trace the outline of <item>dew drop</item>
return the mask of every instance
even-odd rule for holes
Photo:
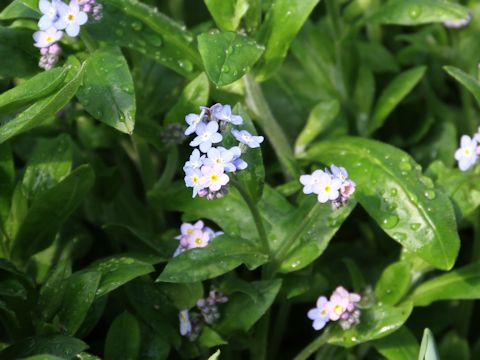
[[[223,65],[222,69],[220,70],[224,73],[228,73],[230,71],[230,67],[227,65]]]
[[[392,196],[396,196],[397,194],[398,193],[396,188],[392,188],[390,192],[390,193]]]
[[[422,12],[420,7],[416,5],[413,5],[408,11],[409,16],[413,19],[417,19],[421,14],[421,12]]]
[[[413,194],[410,195],[410,199],[413,203],[417,204],[415,203],[418,203],[418,199],[417,195]]]
[[[178,63],[179,66],[184,69],[188,72],[191,72],[193,69],[193,64],[188,60],[179,60]]]
[[[389,216],[382,221],[383,226],[385,229],[389,229],[393,228],[398,224],[399,220],[398,216],[394,215],[390,215],[392,216]]]
[[[404,233],[399,232],[395,232],[393,235],[393,237],[394,239],[399,241],[403,241],[407,239],[407,235]]]
[[[428,177],[424,176],[422,176],[421,175],[420,180],[427,188],[428,189],[433,189],[434,187],[433,181]]]
[[[421,224],[417,223],[412,223],[411,225],[410,223],[410,228],[415,231],[416,231],[420,228]]]
[[[411,164],[407,162],[403,162],[403,160],[399,165],[400,170],[407,172],[411,170],[412,168]]]
[[[427,199],[432,200],[436,198],[436,194],[434,190],[429,190],[425,191],[424,195]]]
[[[136,21],[131,24],[133,30],[138,31],[140,31],[141,30],[143,26],[141,22],[137,21]]]

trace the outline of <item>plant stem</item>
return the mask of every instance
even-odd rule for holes
[[[275,321],[276,325],[273,329],[271,344],[271,358],[276,359],[278,354],[279,346],[281,342],[285,329],[290,311],[291,304],[287,300],[285,297],[281,297],[279,304],[278,315],[275,317]]]
[[[303,219],[302,223],[299,225],[294,233],[285,240],[277,252],[276,260],[277,258],[277,264],[279,265],[283,262],[284,258],[294,243],[302,234],[307,228],[310,223],[314,218],[315,213],[321,208],[321,203],[317,202],[314,205]]]
[[[320,346],[321,347],[328,342],[328,334],[329,336],[328,330],[324,330],[324,332],[308,345],[299,353],[297,355],[294,359],[295,360],[305,360],[309,358],[309,357],[319,350]]]
[[[245,90],[245,98],[246,104],[251,113],[253,118],[258,122],[267,136],[274,149],[279,160],[283,168],[286,179],[297,178],[300,174],[300,172],[294,158],[293,150],[284,132],[273,115],[267,102],[264,96],[260,86],[251,75],[246,75],[244,78]]]
[[[264,225],[260,214],[256,205],[249,194],[245,189],[242,184],[235,179],[231,178],[229,182],[233,184],[247,204],[249,208],[256,226],[265,253],[270,257],[271,252],[266,233]]]
[[[87,31],[86,29],[83,29],[80,34],[80,37],[89,52],[92,53],[98,48],[98,46],[96,42],[90,35]]]
[[[160,178],[153,187],[152,191],[163,188],[170,183],[174,176],[177,168],[178,162],[178,155],[179,157],[177,146],[173,146],[167,156],[166,163],[164,170]]]
[[[326,6],[327,12],[331,20],[335,38],[338,38],[341,32],[340,16],[339,14],[337,5],[335,4],[336,0],[326,0]]]

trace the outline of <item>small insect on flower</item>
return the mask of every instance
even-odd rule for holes
[[[217,122],[211,121],[207,124],[203,123],[199,123],[196,128],[196,132],[197,136],[190,142],[190,146],[194,147],[198,145],[201,152],[206,153],[212,146],[212,144],[221,142],[223,138],[221,134],[218,131],[219,126]]]
[[[77,0],[72,0],[68,5],[64,3],[60,2],[58,7],[58,11],[59,15],[58,19],[55,23],[55,27],[60,30],[65,29],[66,33],[71,37],[77,37],[80,31],[80,26],[85,24],[88,20],[88,17],[86,13],[80,10],[80,7]]]
[[[264,137],[262,136],[255,136],[249,133],[248,131],[244,130],[238,131],[240,130],[232,129],[232,135],[242,144],[244,144],[251,148],[256,148],[260,147],[260,144],[264,141]]]
[[[474,165],[478,158],[477,149],[478,143],[467,135],[463,135],[461,138],[460,148],[456,150],[454,157],[458,162],[459,170],[466,171]]]

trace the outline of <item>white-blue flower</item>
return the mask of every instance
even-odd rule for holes
[[[71,0],[69,5],[64,4],[63,2],[59,2],[57,7],[59,15],[58,21],[55,21],[55,27],[60,30],[65,29],[66,33],[71,37],[75,37],[79,34],[80,30],[80,26],[85,24],[89,18],[85,12],[81,11],[77,0]]]
[[[203,108],[200,114],[200,115],[192,113],[187,115],[185,118],[185,120],[189,126],[185,131],[185,135],[189,135],[195,132],[197,128],[198,124],[200,124],[205,115],[205,109]]]
[[[320,184],[322,180],[322,175],[326,174],[325,173],[325,172],[321,170],[316,170],[310,175],[301,175],[300,177],[300,181],[303,186],[304,184],[303,192],[306,194],[311,194],[315,192],[316,187]]]
[[[58,30],[54,27],[50,27],[50,28],[44,31],[38,31],[33,34],[33,38],[35,42],[34,46],[38,48],[47,48],[55,43],[61,39],[63,35],[63,32]]]
[[[204,163],[205,155],[201,155],[200,151],[198,149],[194,149],[189,159],[185,164],[183,168],[184,172],[188,169],[200,169],[201,167]]]
[[[189,317],[189,311],[186,309],[179,312],[180,332],[181,335],[184,336],[188,334],[192,331],[192,326]]]
[[[478,158],[477,151],[477,141],[471,138],[467,135],[463,135],[461,138],[460,148],[456,150],[454,157],[458,161],[458,165],[460,170],[465,171],[474,165]]]
[[[320,203],[324,203],[330,200],[336,200],[339,196],[339,192],[342,182],[340,179],[332,177],[330,174],[324,173],[319,176],[318,182],[312,186],[313,193],[317,194],[317,198]]]
[[[38,26],[40,30],[46,30],[52,27],[58,16],[58,12],[59,0],[52,0],[51,2],[47,0],[39,0],[39,9],[43,15],[38,22]]]
[[[239,142],[244,144],[250,147],[251,148],[257,148],[261,146],[259,145],[263,142],[264,138],[263,136],[255,136],[249,133],[248,131],[244,130],[238,131],[240,130],[232,129],[232,134]]]
[[[222,147],[215,148],[213,147],[207,151],[207,157],[204,161],[205,165],[212,166],[215,164],[223,164],[225,172],[235,172],[236,168],[232,161],[234,157],[234,153],[233,152]]]
[[[194,147],[199,146],[200,150],[205,154],[212,146],[212,144],[222,141],[223,137],[218,131],[218,123],[214,121],[210,121],[208,124],[202,123],[198,124],[196,131],[197,137],[190,142],[190,146]]]
[[[332,165],[331,168],[331,172],[333,176],[339,179],[343,182],[347,180],[348,178],[348,174],[345,168],[341,167],[338,167],[334,165]]]
[[[230,105],[226,105],[216,104],[211,108],[214,117],[219,120],[234,124],[235,125],[241,125],[243,124],[243,120],[241,116],[232,114]]]
[[[203,176],[202,172],[198,169],[188,169],[185,171],[185,175],[184,180],[187,187],[192,187],[193,189],[192,197],[196,196],[200,190],[204,189],[205,187],[202,182],[202,178]]]
[[[237,170],[243,170],[247,168],[248,164],[243,160],[240,157],[242,153],[240,147],[236,146],[231,148],[230,149],[234,156],[232,160],[232,162]]]

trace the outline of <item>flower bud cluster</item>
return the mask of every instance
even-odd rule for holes
[[[324,203],[331,200],[333,208],[337,208],[347,203],[349,199],[355,191],[356,185],[352,180],[348,178],[348,174],[345,168],[333,165],[329,168],[325,169],[325,171],[319,170],[314,171],[311,175],[301,175],[300,180],[301,184],[304,185],[303,192],[306,194],[316,194],[319,202]]]
[[[61,49],[58,43],[63,36],[65,31],[69,37],[77,37],[80,31],[80,26],[84,25],[88,20],[89,14],[95,20],[100,20],[102,16],[102,5],[96,3],[96,0],[72,0],[67,4],[60,0],[39,0],[39,8],[42,14],[38,24],[39,30],[33,34],[34,46],[40,49],[41,56],[39,62],[39,67],[47,70],[52,68],[57,63],[61,53]]]
[[[471,137],[467,135],[462,135],[460,143],[460,148],[457,149],[454,155],[455,158],[458,162],[459,169],[462,171],[466,171],[472,167],[477,161],[480,155],[480,128],[479,126],[477,133]]]
[[[212,324],[220,318],[220,313],[217,305],[227,303],[228,299],[223,293],[215,290],[211,290],[207,298],[198,299],[196,303],[196,309],[190,310],[186,309],[179,312],[180,328],[180,335],[188,337],[189,341],[194,341],[199,335],[204,324]]]
[[[184,165],[185,179],[186,186],[193,188],[193,196],[205,197],[210,200],[222,197],[228,192],[228,184],[231,178],[226,174],[245,169],[248,165],[245,161],[241,159],[241,155],[249,148],[258,148],[265,138],[261,136],[255,136],[244,130],[238,130],[231,127],[244,124],[241,116],[233,114],[229,105],[216,104],[209,108],[202,106],[200,114],[188,114],[185,119],[189,127],[184,131],[187,136],[195,133],[196,137],[190,142],[190,146],[199,148],[194,149],[189,159]],[[235,139],[239,142],[239,146],[234,146],[228,149],[221,146],[225,133],[230,132]]]
[[[199,220],[194,224],[187,223],[183,223],[180,228],[181,234],[175,237],[175,239],[179,240],[179,245],[176,250],[173,256],[177,256],[181,253],[189,249],[206,247],[212,239],[224,233],[220,231],[216,232],[209,227],[205,226],[203,221]]]
[[[314,320],[312,325],[315,330],[321,330],[330,321],[338,321],[343,330],[347,330],[360,322],[361,313],[358,307],[358,304],[361,299],[360,295],[348,292],[346,289],[340,286],[335,289],[328,300],[325,296],[320,296],[317,300],[315,308],[309,310],[307,314],[309,319]]]

